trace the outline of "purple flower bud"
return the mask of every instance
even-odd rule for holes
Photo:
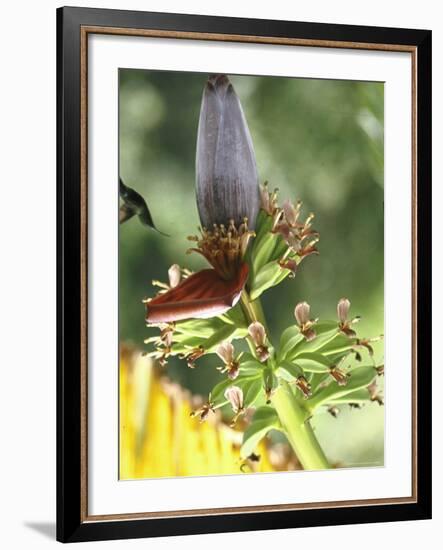
[[[258,177],[252,141],[244,114],[239,99],[226,74],[210,75],[203,93],[198,130],[196,160],[196,190],[198,211],[202,225],[210,230],[214,224],[227,225],[232,219],[236,225],[241,224],[246,216],[250,230],[254,228],[260,205]]]

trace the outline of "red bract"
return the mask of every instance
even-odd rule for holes
[[[210,318],[224,313],[233,307],[238,301],[247,279],[249,269],[247,264],[243,263],[238,271],[236,277],[230,280],[225,280],[213,269],[206,269],[193,274],[184,280],[176,287],[162,294],[158,295],[146,303],[146,322],[150,324],[165,323],[195,318]]]

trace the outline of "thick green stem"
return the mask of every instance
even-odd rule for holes
[[[258,315],[257,309],[254,306],[254,302],[251,301],[246,291],[244,290],[241,295],[240,303],[244,314],[248,324],[249,324],[255,321],[261,320]]]
[[[276,410],[288,440],[304,469],[311,470],[326,469],[331,468],[307,418],[307,412],[298,401],[293,393],[289,384],[285,381],[281,381],[280,385],[272,397],[272,402]]]
[[[308,420],[308,416],[307,412],[297,399],[286,381],[282,380],[279,387],[275,392],[272,398],[272,401],[279,417],[281,424],[289,442],[304,469],[310,470],[323,469],[329,469],[330,466]],[[251,301],[246,291],[243,291],[241,298],[241,304],[243,311],[248,323],[260,321],[266,329],[267,326],[260,300]]]

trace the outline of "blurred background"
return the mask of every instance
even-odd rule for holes
[[[260,181],[268,181],[270,188],[279,187],[281,203],[286,197],[303,200],[305,214],[315,212],[315,227],[320,233],[319,256],[312,256],[304,261],[295,279],[289,279],[261,296],[273,339],[277,339],[284,328],[294,323],[293,310],[296,303],[304,299],[310,303],[312,315],[324,319],[335,319],[337,301],[345,296],[352,302],[351,315],[362,315],[357,333],[364,336],[376,336],[383,333],[383,118],[384,92],[382,83],[229,75],[243,106],[254,143]],[[196,234],[199,222],[195,199],[195,148],[201,97],[207,74],[158,72],[120,69],[120,174],[124,182],[144,195],[158,229],[171,236],[166,237],[145,228],[135,218],[120,227],[119,271],[120,342],[142,350],[144,338],[157,334],[158,330],[145,328],[142,299],[155,293],[151,285],[152,278],[167,281],[167,269],[173,262],[192,269],[204,268],[204,261],[198,254],[187,255],[187,236]],[[384,408],[373,402],[358,410],[343,407],[337,419],[326,413],[315,416],[313,423],[318,437],[332,463],[351,467],[383,464]],[[217,360],[212,356],[199,359],[197,371],[188,369],[185,362],[171,357],[166,373],[170,379],[192,394],[206,396],[221,375],[215,368]],[[374,345],[377,363],[383,362],[383,347],[382,343]],[[121,407],[125,406],[125,395],[121,395]],[[150,476],[145,470],[140,476]]]

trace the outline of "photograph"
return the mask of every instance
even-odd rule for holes
[[[433,437],[443,424],[443,411],[434,397],[443,385],[443,369],[433,367],[433,356],[438,360],[439,283],[433,293],[432,274],[438,263],[443,217],[437,214],[443,187],[431,181],[443,181],[443,163],[432,163],[432,151],[443,149],[443,135],[432,117],[443,113],[443,102],[431,100],[443,77],[432,65],[443,51],[443,21],[434,2],[398,4],[374,0],[366,10],[357,2],[213,2],[190,0],[80,2],[5,2],[2,32],[2,104],[4,207],[2,311],[4,341],[2,410],[2,549],[49,550],[60,544],[84,543],[78,550],[227,550],[283,549],[320,550],[419,550],[426,540],[441,540],[443,470],[432,461],[443,454],[442,437]],[[25,332],[24,314],[37,311],[37,321]]]
[[[384,82],[119,68],[118,75],[119,111],[119,203],[118,278],[119,330],[119,480],[275,473],[308,470],[384,467],[385,438],[384,375]]]

